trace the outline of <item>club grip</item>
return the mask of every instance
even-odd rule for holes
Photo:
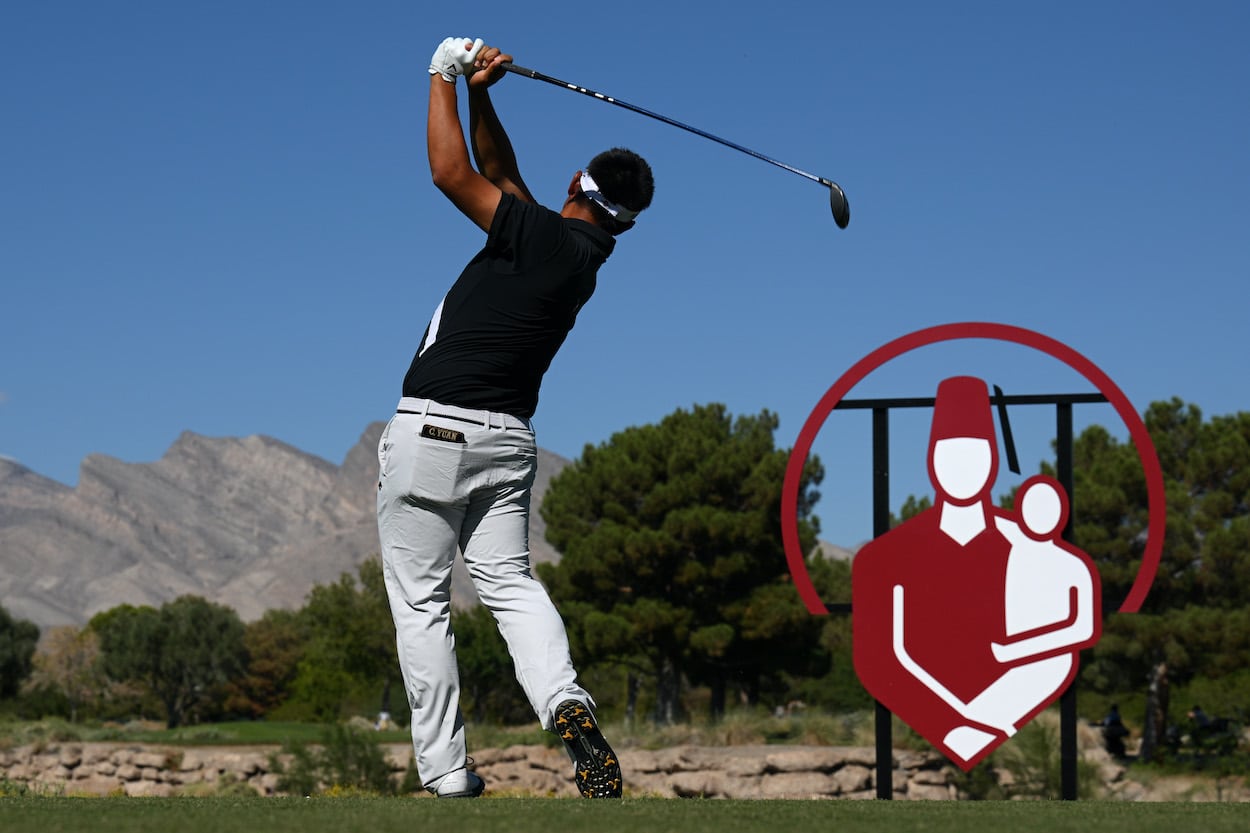
[[[511,62],[503,62],[501,65],[506,71],[524,75],[533,78],[537,78],[539,74],[534,70],[521,66],[515,64]]]

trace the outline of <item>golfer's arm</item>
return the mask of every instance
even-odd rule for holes
[[[501,190],[476,171],[470,163],[457,108],[456,86],[445,81],[438,75],[431,75],[429,106],[427,126],[427,149],[433,182],[459,209],[483,230],[489,230],[502,195]]]
[[[474,157],[479,171],[490,181],[503,191],[529,202],[535,201],[521,178],[514,150],[493,106],[487,87],[469,85],[470,135]]]

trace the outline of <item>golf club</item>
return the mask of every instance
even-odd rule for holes
[[[503,62],[505,70],[584,94],[666,123],[711,140],[759,159],[823,185],[830,189],[830,204],[833,216],[838,227],[843,229],[847,227],[850,217],[849,203],[840,186],[833,181],[799,169],[733,142],[641,107],[509,62]]]

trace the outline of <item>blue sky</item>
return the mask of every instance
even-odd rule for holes
[[[0,30],[0,453],[70,485],[90,452],[141,463],[158,459],[184,429],[216,437],[266,434],[338,463],[370,422],[387,418],[428,315],[482,238],[430,185],[423,141],[429,55],[445,35],[479,36],[514,53],[517,62],[655,110],[841,183],[852,202],[851,228],[835,228],[821,186],[669,126],[529,79],[507,77],[494,92],[532,191],[556,205],[572,172],[605,146],[626,145],[648,157],[657,175],[656,202],[619,246],[545,382],[536,421],[540,446],[571,458],[619,431],[697,403],[724,402],[734,414],[778,413],[778,446],[789,449],[819,398],[851,365],[881,345],[915,330],[958,321],[991,321],[1032,329],[1071,346],[1104,370],[1139,408],[1174,395],[1216,416],[1250,408],[1246,382],[1246,282],[1250,275],[1250,5],[1243,3],[770,2],[766,8],[668,3],[419,4],[414,2],[54,2],[5,5]],[[1089,392],[1089,382],[1052,359],[1010,344],[969,340],[915,351],[869,375],[852,396],[930,396],[942,377],[971,372],[1013,393]],[[870,537],[867,418],[834,413],[815,446],[828,471],[818,509],[827,539],[847,545]],[[929,491],[922,458],[928,417],[917,412],[896,420],[892,502]],[[1026,473],[1049,454],[1051,415],[1022,413],[1015,428]],[[1109,406],[1086,406],[1076,416],[1123,432]]]

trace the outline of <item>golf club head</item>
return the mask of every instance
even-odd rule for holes
[[[833,216],[838,227],[844,229],[848,226],[850,217],[849,203],[843,191],[836,183],[829,182],[830,194],[830,203]]]

